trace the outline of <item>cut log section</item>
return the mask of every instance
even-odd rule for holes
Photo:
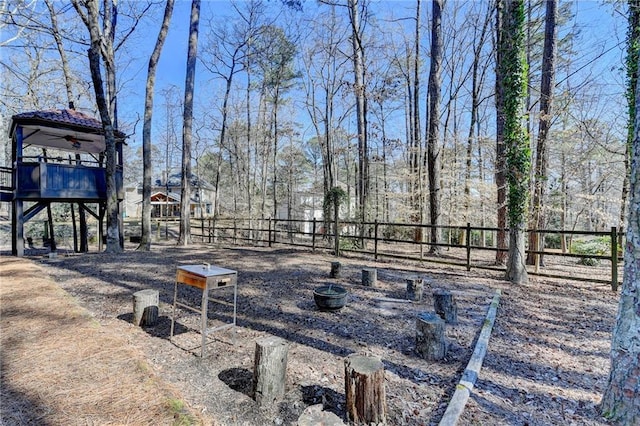
[[[340,276],[341,268],[341,263],[336,261],[332,262],[331,261],[331,266],[330,277],[333,278],[337,278]]]
[[[421,313],[416,320],[416,352],[424,359],[430,361],[442,360],[446,354],[446,343],[444,334],[445,328],[445,323],[439,316],[433,313]]]
[[[159,290],[147,289],[136,292],[133,295],[133,324],[137,326],[151,326],[156,324],[158,318]]]
[[[285,340],[274,336],[269,336],[256,340],[254,364],[253,387],[253,396],[258,405],[268,407],[281,400],[285,393],[286,376],[286,372],[288,352],[288,345]]]
[[[345,381],[346,409],[349,420],[357,425],[386,424],[386,400],[384,382],[384,367],[380,358],[354,354],[345,359]]]
[[[433,292],[434,303],[434,307],[435,311],[446,323],[453,324],[457,324],[457,307],[455,299],[453,295],[450,291],[442,289],[435,289]]]
[[[373,268],[363,268],[362,271],[362,284],[363,286],[372,287],[376,287],[377,281],[377,269]]]
[[[408,300],[414,301],[418,302],[422,300],[423,290],[423,279],[418,277],[408,278],[407,280],[406,296]]]

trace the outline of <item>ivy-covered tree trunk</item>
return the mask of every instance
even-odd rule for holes
[[[628,109],[628,125],[627,140],[624,163],[625,165],[625,174],[623,180],[621,199],[619,226],[623,227],[625,222],[627,202],[629,195],[629,184],[631,146],[634,136],[634,126],[636,102],[636,96],[635,92],[637,77],[638,63],[638,59],[640,51],[640,14],[640,2],[637,0],[629,0],[629,6],[628,29],[627,35],[628,39],[626,63],[627,85],[627,89],[626,93]]]
[[[627,223],[626,240],[624,259],[624,273],[617,318],[613,333],[611,352],[611,369],[608,384],[601,403],[602,414],[617,425],[635,425],[640,424],[640,278],[640,115],[640,87],[637,83],[637,78],[627,80],[634,93],[635,103],[633,107],[634,115],[633,137],[631,145],[630,168],[629,214]],[[631,30],[629,40],[629,46],[637,46],[640,42],[639,32]],[[630,2],[630,14],[637,14],[640,3],[637,0]],[[637,71],[637,55],[635,66]]]
[[[509,244],[506,279],[516,284],[526,283],[528,279],[525,262],[525,230],[527,215],[530,168],[531,164],[529,142],[522,123],[526,90],[525,34],[524,29],[525,13],[523,0],[506,0],[504,4],[503,26],[499,47],[501,60],[498,64],[498,78],[502,79],[504,102],[504,139],[506,159],[506,174],[508,186],[507,212],[509,224]]]
[[[141,240],[138,250],[142,250],[149,251],[151,247],[151,178],[152,172],[151,149],[151,131],[156,70],[164,42],[167,36],[169,23],[173,12],[174,0],[167,0],[166,2],[163,20],[153,52],[149,60],[146,87],[142,146],[143,154],[143,183],[142,206],[142,219]]]
[[[496,160],[495,173],[496,195],[497,222],[496,245],[498,249],[496,252],[496,265],[505,265],[506,261],[507,239],[505,230],[507,226],[506,185],[505,154],[504,133],[504,125],[505,121],[504,110],[504,96],[503,79],[500,73],[503,71],[498,67],[495,88],[496,122]],[[503,28],[504,0],[498,0],[496,3],[496,38],[498,47],[502,44]],[[502,63],[502,53],[499,47],[496,51],[496,64]]]

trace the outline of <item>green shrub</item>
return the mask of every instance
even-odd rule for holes
[[[545,248],[554,249],[561,249],[561,238],[562,238],[561,234],[546,234],[545,237]]]
[[[611,250],[611,245],[610,238],[606,237],[598,237],[586,240],[574,240],[571,246],[571,253],[585,255],[601,256],[610,254]],[[598,266],[600,263],[599,259],[588,257],[580,259],[578,263],[587,266]]]

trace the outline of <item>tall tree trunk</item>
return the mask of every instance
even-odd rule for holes
[[[412,104],[413,108],[411,118],[412,139],[411,158],[412,182],[411,194],[412,200],[412,209],[415,213],[415,217],[412,218],[415,223],[422,224],[424,208],[422,202],[421,167],[421,133],[420,110],[420,48],[421,8],[421,0],[416,0],[415,33],[413,62],[412,66],[414,75],[413,76]],[[414,240],[422,242],[422,227],[418,227]]]
[[[524,30],[525,14],[523,0],[505,0],[504,24],[498,48],[502,54],[501,61],[498,65],[498,79],[503,80],[505,125],[504,130],[504,141],[506,149],[506,158],[508,189],[509,245],[506,279],[515,284],[522,284],[528,281],[525,263],[525,253],[524,234],[527,215],[530,168],[530,149],[528,139],[522,123],[526,93],[525,37]]]
[[[164,16],[154,49],[148,63],[148,72],[146,84],[144,115],[142,148],[143,154],[143,182],[142,205],[142,219],[141,240],[138,250],[150,251],[151,245],[151,187],[152,169],[151,146],[151,132],[153,108],[155,80],[157,66],[167,33],[173,10],[174,4],[174,0],[167,0],[165,7]]]
[[[184,111],[183,118],[182,165],[180,219],[180,228],[178,244],[185,246],[191,244],[190,225],[191,177],[192,126],[193,124],[193,102],[195,83],[195,78],[200,10],[201,0],[192,0],[190,19],[190,23],[185,86]]]
[[[604,393],[601,405],[602,414],[617,425],[640,425],[640,341],[640,292],[640,222],[640,87],[635,78],[627,83],[635,85],[634,128],[631,152],[629,211],[624,258],[624,273],[616,323],[613,332],[611,352],[611,369],[607,387]],[[636,27],[630,33],[629,45],[639,46],[640,38]],[[630,15],[638,15],[640,5],[637,0],[630,3]],[[630,20],[631,25],[638,25],[638,21]]]
[[[99,29],[99,6],[97,0],[87,0],[83,4],[87,12],[85,16],[79,0],[72,0],[73,6],[82,18],[89,31],[91,44],[88,53],[89,65],[97,103],[105,136],[106,154],[106,195],[107,241],[106,252],[121,252],[122,248],[120,239],[119,204],[117,197],[116,172],[116,162],[117,158],[114,127],[107,97],[104,90],[104,84],[101,73],[101,56],[105,61],[106,72],[115,74],[113,44],[109,42],[110,35],[101,36]]]
[[[506,233],[507,223],[506,182],[506,173],[504,131],[505,123],[503,78],[499,76],[496,80],[495,96],[496,112],[496,150],[495,181],[497,192],[496,204],[497,212],[497,226],[498,230],[496,236],[496,265],[505,265],[507,256],[507,237]],[[498,47],[502,42],[502,36],[504,16],[504,0],[496,0],[496,41]],[[496,63],[501,63],[503,54],[500,48],[496,48]]]
[[[544,192],[547,181],[548,153],[547,148],[547,141],[551,124],[551,118],[554,94],[556,53],[556,29],[557,7],[558,0],[546,0],[545,34],[542,63],[540,109],[539,127],[537,139],[535,168],[531,223],[530,228],[539,230],[545,228]],[[532,231],[529,235],[529,250],[539,250],[543,248],[544,236]],[[531,252],[527,258],[527,264],[534,265],[539,255]],[[542,261],[540,256],[538,263]]]
[[[368,1],[366,0],[348,0],[348,4],[352,33],[353,61],[355,82],[354,87],[356,102],[357,128],[358,136],[358,167],[357,182],[358,204],[358,212],[360,221],[363,225],[366,219],[366,213],[368,201],[368,175],[369,171],[368,163],[367,122],[364,53],[362,41],[361,27],[359,11],[360,1]],[[361,236],[363,236],[364,226],[360,226],[360,230]]]
[[[272,115],[273,135],[273,151],[272,156],[273,178],[272,182],[273,186],[272,203],[273,201],[273,218],[277,219],[277,209],[278,205],[277,192],[278,181],[277,174],[278,176],[277,169],[278,141],[279,137],[278,128],[278,119],[279,97],[279,86],[275,86],[275,94],[272,107],[273,109]]]
[[[626,70],[627,78],[627,89],[626,94],[628,109],[628,122],[627,141],[625,153],[625,174],[623,180],[620,210],[620,226],[622,227],[625,222],[625,218],[630,181],[629,182],[630,168],[631,147],[634,136],[634,131],[633,124],[635,119],[636,97],[635,88],[637,79],[638,61],[640,46],[640,42],[629,42],[627,45]],[[628,0],[629,10],[627,38],[631,41],[640,39],[640,3],[636,0]]]
[[[429,192],[430,233],[431,253],[440,254],[439,241],[440,212],[441,208],[440,201],[440,167],[439,126],[441,81],[442,41],[441,17],[442,5],[442,0],[432,0],[431,61],[428,86],[429,109],[428,114],[428,132],[427,145]]]

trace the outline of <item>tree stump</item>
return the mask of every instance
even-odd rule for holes
[[[159,301],[159,290],[147,289],[136,292],[133,295],[133,323],[137,326],[151,326],[156,324],[158,317],[159,307],[158,309]]]
[[[371,287],[375,287],[377,283],[377,269],[373,268],[365,268],[363,269],[362,270],[362,285],[365,286]]]
[[[337,278],[340,276],[341,268],[341,263],[336,261],[335,262],[331,262],[331,266],[330,277],[333,278]]]
[[[408,278],[407,283],[406,296],[408,300],[414,301],[418,302],[422,300],[423,290],[423,278],[413,277],[415,278]]]
[[[384,366],[379,358],[354,354],[345,359],[345,383],[346,407],[348,419],[357,425],[362,424],[371,424],[386,423],[386,400],[384,382]]]
[[[286,341],[280,338],[273,336],[269,336],[256,340],[254,364],[253,387],[253,396],[258,405],[267,407],[272,405],[283,397],[285,393],[286,373],[288,350],[288,345]]]
[[[434,303],[434,307],[435,311],[446,323],[453,324],[457,324],[457,307],[454,296],[450,291],[442,289],[436,289],[433,291]]]
[[[425,313],[419,315],[416,321],[416,352],[423,358],[429,361],[440,360],[444,358],[446,354],[446,343],[444,335],[445,325],[444,321],[437,315],[433,313]]]

